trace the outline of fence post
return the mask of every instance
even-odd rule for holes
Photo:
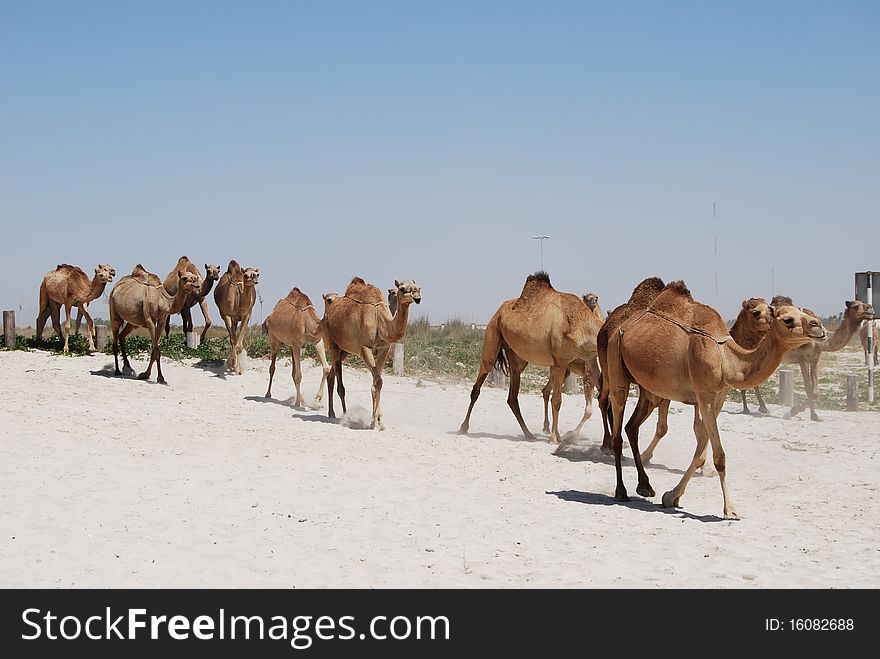
[[[103,351],[107,343],[109,332],[109,326],[105,324],[95,324],[96,340],[95,346],[98,351]]]
[[[578,393],[577,376],[573,373],[569,373],[567,377],[565,378],[563,386],[563,393],[568,394],[574,394]]]
[[[846,389],[847,411],[859,411],[859,402],[858,379],[857,375],[846,375]]]
[[[16,334],[15,315],[14,310],[3,310],[3,329],[5,346],[9,348],[14,348],[16,340]]]
[[[778,397],[779,403],[790,407],[794,405],[794,372],[790,370],[779,370],[779,386]]]
[[[185,332],[185,338],[186,346],[191,349],[199,348],[201,337],[199,333],[193,332]]]
[[[490,386],[499,387],[504,387],[506,383],[506,379],[504,374],[497,366],[493,366],[493,368],[488,377],[489,383]]]
[[[393,346],[393,359],[392,366],[394,375],[404,375],[404,347],[403,343],[395,343]]]

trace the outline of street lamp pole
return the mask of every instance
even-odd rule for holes
[[[551,237],[548,235],[536,235],[531,238],[538,240],[540,245],[540,266],[542,271],[544,270],[543,261],[543,241]]]

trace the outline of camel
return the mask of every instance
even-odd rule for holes
[[[583,364],[580,368],[590,375],[584,379],[585,395],[590,397],[590,405],[592,401],[592,389],[598,386],[599,369],[597,361],[594,357],[588,364]],[[549,403],[552,390],[552,378],[548,378],[547,383],[542,389],[544,416],[542,429],[544,433],[550,433],[550,423],[548,413]],[[592,312],[596,315],[600,322],[604,322],[605,316],[598,304],[598,296],[592,292],[582,296],[583,301]],[[590,416],[586,416],[573,432],[571,436],[577,436],[583,424]],[[563,383],[568,377],[571,371],[567,371]]]
[[[315,342],[315,349],[322,366],[322,378],[315,397],[315,402],[320,403],[323,397],[323,389],[330,370],[320,329],[320,320],[308,296],[295,286],[286,297],[278,301],[273,310],[263,323],[269,339],[271,350],[271,361],[269,369],[269,383],[265,398],[271,398],[271,388],[274,375],[277,354],[282,344],[290,346],[293,360],[293,368],[292,375],[296,390],[295,407],[303,407],[304,403],[300,386],[302,378],[301,367],[301,352],[307,340]]]
[[[741,347],[748,350],[756,349],[770,330],[775,316],[775,309],[762,298],[751,298],[742,302],[741,309],[730,331],[730,336]],[[642,464],[648,464],[651,460],[655,449],[668,430],[668,418],[669,400],[665,399],[658,404],[658,422],[651,443],[641,454]],[[746,391],[742,389],[743,413],[749,413],[746,401]],[[762,407],[764,402],[760,400]]]
[[[178,281],[177,272],[182,271],[187,271],[196,275],[199,279],[199,286],[187,299],[181,311],[182,326],[184,334],[188,334],[193,331],[192,312],[192,307],[199,304],[204,320],[204,326],[200,336],[200,341],[204,341],[207,332],[211,325],[211,320],[208,310],[207,297],[220,275],[220,266],[205,264],[206,277],[202,278],[198,269],[192,261],[186,256],[181,256],[176,265],[164,280],[163,284],[166,291],[171,295],[176,295]],[[165,336],[168,337],[170,333],[170,322],[171,318],[169,315],[165,327]]]
[[[88,332],[88,351],[95,351],[93,321],[88,312],[88,302],[102,296],[107,283],[111,282],[115,274],[115,270],[107,264],[99,264],[94,271],[94,277],[90,280],[84,271],[77,267],[62,263],[54,270],[46,273],[40,285],[39,298],[39,312],[36,322],[36,338],[41,340],[46,321],[51,317],[53,328],[64,340],[63,353],[69,352],[69,343],[71,311],[74,306],[79,310],[75,332],[79,332],[81,318],[85,315]],[[60,309],[62,305],[65,309],[66,319],[63,332],[60,323]]]
[[[242,371],[240,356],[243,350],[243,341],[257,296],[255,287],[259,282],[259,268],[242,268],[235,260],[231,260],[226,271],[217,284],[214,291],[214,298],[227,329],[230,341],[230,353],[226,363],[230,370],[240,375]]]
[[[321,330],[325,345],[330,354],[332,366],[327,381],[329,400],[329,418],[335,418],[333,403],[333,382],[338,379],[337,392],[341,401],[343,413],[346,412],[345,391],[342,378],[342,363],[349,354],[355,354],[363,358],[372,373],[372,429],[384,430],[380,403],[383,371],[391,345],[401,340],[407,327],[409,306],[413,303],[419,304],[421,300],[421,290],[414,280],[402,281],[395,280],[396,300],[396,312],[392,314],[390,307],[380,290],[356,276],[352,279],[343,296],[324,294],[325,312],[321,322]]]
[[[154,361],[157,368],[157,383],[166,384],[161,370],[159,340],[167,316],[179,312],[190,293],[197,288],[199,281],[198,275],[183,271],[178,272],[178,285],[176,295],[172,296],[166,292],[158,276],[148,272],[138,263],[130,275],[122,278],[112,289],[109,298],[109,310],[111,325],[112,347],[115,363],[115,374],[133,374],[125,348],[125,338],[137,327],[145,327],[150,335],[152,346],[150,361],[146,370],[139,375],[138,379],[145,380],[149,379]],[[120,371],[118,356],[121,343],[124,370]]]
[[[846,301],[844,314],[842,323],[825,344],[819,345],[807,344],[787,354],[784,361],[787,364],[799,364],[802,373],[807,401],[803,403],[796,403],[789,412],[792,417],[809,407],[811,421],[821,421],[815,410],[815,401],[818,391],[819,360],[824,352],[836,352],[845,347],[864,320],[873,320],[874,311],[871,305],[858,301]],[[776,295],[772,304],[781,303],[791,303],[791,298]],[[815,313],[805,308],[804,311],[816,317]]]
[[[827,335],[819,319],[794,306],[776,307],[776,317],[766,338],[753,350],[745,350],[733,340],[719,314],[712,308],[694,301],[684,282],[678,281],[666,286],[643,311],[632,315],[614,331],[607,334],[607,345],[600,344],[600,363],[608,365],[602,376],[607,378],[611,404],[612,440],[617,478],[615,500],[628,501],[621,466],[623,413],[630,383],[639,384],[640,394],[636,408],[625,427],[638,473],[638,494],[648,497],[654,496],[638,450],[638,428],[663,399],[675,400],[695,406],[694,427],[697,447],[690,465],[679,483],[662,497],[663,507],[677,507],[692,475],[706,461],[708,441],[712,443],[713,462],[721,484],[725,519],[739,518],[730,497],[726,479],[726,459],[716,421],[727,393],[734,387],[741,389],[757,386],[773,373],[789,350],[826,340]]]
[[[468,433],[470,417],[484,381],[496,363],[503,371],[509,369],[510,378],[508,404],[527,439],[535,439],[523,420],[518,401],[521,373],[529,363],[550,367],[553,419],[550,435],[551,443],[560,443],[558,425],[562,385],[567,371],[583,376],[586,383],[591,377],[588,366],[597,355],[596,337],[602,322],[578,295],[555,291],[546,272],[538,272],[527,277],[520,297],[503,302],[488,324],[484,336],[479,371],[471,392],[468,410],[459,430],[460,435]],[[585,385],[585,412],[577,428],[572,434],[576,435],[591,414],[592,388]]]
[[[872,320],[867,322],[863,323],[859,333],[860,341],[864,354],[865,365],[867,366],[869,362],[869,357],[867,341],[869,328],[871,328],[873,340],[873,362],[876,367],[878,364],[878,340],[880,340],[880,332],[874,320]]]

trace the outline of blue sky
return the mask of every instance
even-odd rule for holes
[[[385,289],[396,278],[416,278],[425,296],[419,311],[439,322],[453,315],[484,323],[503,299],[517,296],[525,276],[539,267],[538,233],[545,233],[544,264],[558,290],[597,293],[604,308],[614,307],[643,277],[684,278],[697,298],[732,318],[742,298],[771,295],[771,267],[776,290],[824,314],[838,313],[853,294],[853,271],[880,268],[877,197],[880,172],[880,2],[444,2],[0,2],[0,213],[6,245],[0,280],[0,307],[21,309],[25,325],[33,322],[40,278],[60,261],[91,271],[98,262],[109,262],[122,274],[139,262],[163,277],[181,255],[225,266],[230,258],[260,268],[264,313],[295,284],[319,302],[321,292],[342,291],[355,273]],[[717,202],[718,259],[713,258],[712,202]],[[106,307],[96,300],[94,314],[106,317]]]

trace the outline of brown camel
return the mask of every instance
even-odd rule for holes
[[[582,363],[577,366],[584,372],[588,374],[584,379],[585,395],[588,399],[588,403],[591,408],[592,400],[592,389],[598,386],[599,368],[595,358],[588,363]],[[552,378],[549,378],[542,390],[544,416],[542,429],[544,433],[550,433],[550,422],[548,414],[549,404],[552,391]],[[600,322],[604,322],[605,316],[598,303],[598,296],[592,292],[582,296],[583,301],[592,312],[596,315]],[[584,422],[591,416],[591,409],[589,414],[585,413],[580,423],[569,436],[572,439],[578,435]],[[570,371],[567,371],[564,379],[569,377]],[[565,448],[560,444],[560,449]]]
[[[195,274],[199,280],[199,286],[187,299],[181,311],[182,326],[184,334],[193,332],[192,307],[198,304],[204,317],[204,326],[199,339],[204,340],[207,332],[211,325],[211,320],[208,310],[207,297],[220,275],[220,266],[205,264],[206,277],[202,278],[198,269],[192,261],[186,256],[181,256],[175,266],[163,282],[165,289],[170,295],[176,295],[178,279],[177,273],[182,270]],[[165,332],[166,338],[170,333],[170,315],[166,321]]]
[[[169,295],[165,290],[160,279],[156,275],[146,272],[139,263],[130,275],[122,278],[113,288],[109,297],[109,311],[111,324],[112,346],[115,363],[115,374],[133,374],[125,348],[125,338],[137,327],[145,327],[150,335],[152,346],[150,361],[146,370],[137,377],[143,380],[149,379],[154,361],[157,368],[157,383],[166,384],[161,370],[159,342],[162,330],[167,316],[180,311],[187,297],[198,285],[198,276],[182,271],[178,273],[178,290],[175,296]],[[120,373],[118,358],[120,343],[123,357],[123,369]]]
[[[529,363],[551,367],[553,422],[550,431],[550,441],[558,444],[560,440],[558,425],[562,385],[567,371],[583,376],[587,382],[591,376],[587,367],[596,356],[596,336],[602,324],[597,315],[577,295],[555,291],[546,272],[539,272],[527,277],[519,298],[505,301],[494,314],[485,331],[478,375],[472,389],[467,414],[458,431],[463,434],[468,433],[470,417],[484,381],[496,363],[503,371],[509,368],[510,380],[508,403],[526,438],[535,439],[523,420],[518,401],[521,373]],[[585,386],[586,409],[578,429],[591,414],[591,386]]]
[[[740,347],[749,350],[754,350],[767,335],[772,326],[776,311],[762,298],[751,298],[742,302],[741,309],[736,320],[730,330],[730,335]],[[668,430],[668,418],[669,400],[665,399],[658,404],[658,421],[652,441],[641,455],[642,464],[648,464],[651,460],[655,449]],[[746,390],[742,390],[744,413],[749,413],[746,401]]]
[[[725,518],[739,517],[728,493],[726,478],[726,459],[717,426],[717,418],[727,393],[734,387],[742,389],[757,386],[773,373],[789,350],[826,339],[826,332],[818,319],[793,306],[783,306],[776,309],[776,318],[768,335],[754,350],[745,350],[733,340],[719,314],[712,308],[694,301],[684,283],[679,281],[667,285],[645,310],[632,316],[607,337],[607,349],[600,345],[600,362],[608,365],[602,376],[607,377],[612,409],[612,440],[617,475],[616,500],[629,500],[622,478],[622,420],[629,384],[634,383],[640,386],[639,401],[626,429],[639,477],[637,492],[643,496],[654,496],[638,450],[638,428],[663,398],[693,405],[695,410],[694,430],[697,440],[696,451],[689,467],[674,489],[664,494],[662,500],[665,507],[677,506],[692,475],[706,461],[708,441],[712,443],[713,462],[721,483]]]
[[[226,363],[230,370],[240,375],[242,371],[240,356],[243,350],[243,341],[257,296],[255,287],[259,282],[259,268],[243,268],[233,259],[228,265],[227,271],[220,279],[214,291],[214,298],[229,334],[230,344],[230,353]]]
[[[864,320],[872,320],[874,316],[873,306],[859,301],[846,301],[843,322],[830,336],[827,342],[821,345],[805,345],[786,354],[784,362],[788,364],[799,364],[802,373],[807,401],[803,403],[796,403],[789,412],[793,416],[809,407],[811,420],[816,421],[820,420],[815,410],[815,399],[818,393],[818,384],[819,362],[823,352],[837,352],[847,345]],[[772,302],[774,306],[778,303],[791,303],[791,298],[777,295]],[[816,317],[815,313],[805,309],[804,311]]]
[[[655,276],[644,280],[635,287],[628,301],[612,310],[601,327],[597,337],[598,359],[600,371],[598,403],[603,422],[604,434],[601,448],[602,452],[611,453],[612,449],[611,434],[610,407],[608,380],[604,375],[608,367],[607,362],[603,361],[604,357],[607,353],[608,340],[626,320],[644,310],[665,287],[664,282]]]
[[[873,362],[876,367],[878,364],[878,340],[880,340],[880,331],[874,321],[864,322],[859,332],[860,341],[864,354],[865,365],[868,365],[869,358],[867,340],[869,328],[871,328],[873,340]]]
[[[317,355],[322,365],[322,378],[315,397],[316,402],[322,402],[324,387],[330,368],[326,356],[320,329],[320,320],[308,296],[295,287],[291,290],[287,296],[279,301],[264,322],[271,348],[271,361],[269,369],[270,378],[266,398],[271,398],[271,389],[277,354],[282,344],[290,347],[293,360],[293,368],[292,375],[296,390],[295,407],[305,406],[300,386],[302,380],[301,365],[301,351],[308,340],[314,342]]]
[[[81,318],[85,315],[88,332],[88,347],[90,351],[95,351],[94,336],[94,324],[88,312],[88,302],[102,296],[107,283],[111,281],[115,275],[115,270],[107,264],[99,264],[94,271],[94,277],[90,280],[84,271],[77,267],[62,263],[54,270],[46,273],[41,283],[39,293],[39,312],[36,321],[36,338],[40,340],[47,320],[51,317],[53,328],[59,336],[64,336],[64,353],[69,352],[69,343],[71,311],[74,306],[79,309],[75,332],[79,332]],[[63,331],[60,322],[60,309],[62,305],[65,309],[66,319]]]
[[[388,303],[379,289],[367,283],[359,277],[353,277],[343,296],[324,294],[325,312],[321,324],[321,331],[333,366],[327,378],[329,401],[329,418],[335,418],[333,403],[333,382],[338,379],[337,392],[341,400],[343,413],[346,412],[345,391],[342,378],[342,363],[349,353],[362,357],[372,372],[373,382],[371,390],[373,407],[372,414],[372,427],[380,430],[384,429],[380,404],[383,371],[391,345],[401,340],[407,327],[409,306],[414,302],[419,305],[422,291],[415,281],[395,281],[396,297],[396,311],[393,315]]]

